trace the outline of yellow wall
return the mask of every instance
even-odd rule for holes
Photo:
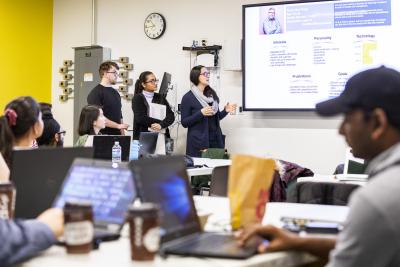
[[[0,0],[0,89],[0,112],[1,116],[5,105],[12,99],[18,96],[29,95],[33,97],[40,102],[51,102],[51,70],[52,42],[53,0]]]

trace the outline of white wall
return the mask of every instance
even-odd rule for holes
[[[182,51],[182,46],[190,46],[193,39],[207,38],[209,44],[224,44],[225,40],[235,41],[240,40],[242,32],[241,9],[243,4],[256,3],[256,1],[234,0],[205,0],[201,1],[183,0],[155,0],[151,1],[139,0],[97,0],[96,17],[97,44],[112,49],[112,58],[128,56],[135,69],[130,77],[136,79],[143,70],[151,70],[161,79],[163,71],[171,72],[177,89],[178,104],[182,96],[189,88],[190,52]],[[336,165],[344,160],[345,146],[343,139],[337,133],[338,119],[320,119],[312,112],[246,112],[242,114],[228,117],[222,121],[222,128],[227,137],[227,147],[230,152],[272,156],[295,162],[319,173],[332,173]],[[57,96],[61,93],[57,83],[61,78],[57,71],[63,59],[73,59],[72,47],[90,45],[91,33],[90,27],[91,19],[91,0],[54,0],[53,65],[53,102],[55,116],[69,133],[73,132],[72,125],[72,102],[60,103]],[[242,88],[241,72],[225,71],[221,68],[219,95],[223,103],[229,101],[241,104]],[[144,19],[150,12],[158,12],[166,16],[167,28],[164,36],[157,40],[151,40],[145,36],[143,29]],[[183,152],[185,148],[186,129],[179,127],[178,151]],[[132,123],[132,115],[130,103],[123,100],[123,112],[125,121]],[[220,56],[222,67],[224,63],[224,48]],[[65,143],[71,144],[72,136],[68,135]],[[170,93],[169,100],[174,103],[174,93]],[[175,139],[177,131],[175,127],[173,134]]]

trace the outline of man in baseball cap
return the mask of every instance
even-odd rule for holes
[[[369,176],[369,183],[352,194],[349,206],[350,210],[342,232],[335,238],[302,237],[270,225],[256,227],[243,231],[238,240],[243,245],[252,235],[268,236],[270,240],[269,244],[264,243],[259,246],[259,252],[290,250],[306,251],[329,261],[328,266],[338,266],[342,267],[353,266],[400,266],[400,117],[400,73],[396,70],[381,66],[381,67],[360,72],[349,79],[342,94],[335,98],[316,104],[316,112],[323,116],[345,115],[339,129],[339,133],[344,136],[352,151],[355,156],[366,159],[368,166],[366,172]]]

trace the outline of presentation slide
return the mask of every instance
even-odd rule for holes
[[[400,70],[400,39],[397,35],[400,31],[400,1],[380,0],[343,0],[339,1],[322,1],[298,3],[271,3],[243,6],[243,38],[244,42],[243,87],[243,106],[245,110],[313,110],[316,103],[338,96],[342,91],[347,80],[354,74],[360,71],[382,65]]]

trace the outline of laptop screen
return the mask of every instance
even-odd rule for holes
[[[352,153],[351,148],[348,148],[346,151],[346,156],[344,168],[344,174],[346,175],[363,174],[365,173],[366,165],[365,161],[363,159],[354,157],[354,156]]]
[[[94,220],[97,223],[121,224],[124,223],[126,211],[136,195],[132,177],[132,172],[124,165],[114,165],[110,162],[98,161],[88,161],[78,160],[72,165],[63,185],[60,193],[54,204],[55,207],[63,208],[66,201],[87,201],[91,202],[93,206]]]
[[[117,140],[118,141],[122,151],[121,155],[122,161],[129,161],[130,146],[131,142],[131,136],[106,135],[93,135],[94,158],[99,159],[112,160],[112,148]]]
[[[142,157],[147,155],[151,155],[155,153],[157,144],[158,137],[158,133],[156,132],[141,132],[140,134],[139,141],[140,147],[139,152],[139,156]]]
[[[15,209],[15,218],[35,218],[44,211],[51,207],[61,187],[71,165],[75,158],[93,158],[93,148],[85,147],[67,148],[43,148],[28,150],[14,150],[12,154],[12,160],[10,177],[14,184],[17,191]]]
[[[162,157],[155,159],[144,159],[130,163],[134,173],[141,196],[142,201],[156,203],[161,206],[161,214],[162,242],[164,242],[182,236],[200,231],[200,226],[194,205],[190,187],[188,182],[188,178],[184,161],[182,157],[176,157],[170,156],[168,157]]]

